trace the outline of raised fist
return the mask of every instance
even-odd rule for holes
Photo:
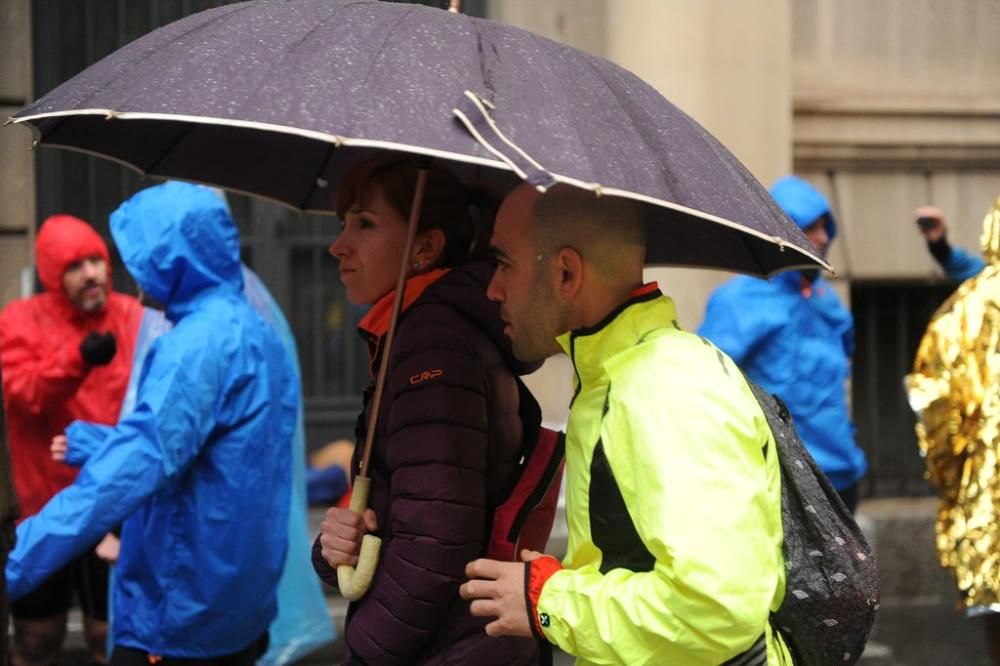
[[[79,348],[81,355],[86,363],[90,365],[106,365],[111,362],[116,353],[117,347],[116,341],[112,333],[108,332],[102,333],[94,332],[90,332],[82,341]]]
[[[917,224],[921,232],[929,243],[935,243],[942,239],[947,233],[947,225],[943,212],[939,208],[931,206],[921,206],[914,211],[914,215]]]

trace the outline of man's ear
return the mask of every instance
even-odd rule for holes
[[[423,232],[418,232],[414,240],[414,248],[411,263],[420,265],[419,270],[424,270],[432,267],[437,263],[444,251],[446,241],[444,233],[439,229],[430,229]]]
[[[558,294],[564,298],[574,298],[582,287],[583,275],[583,261],[579,252],[572,248],[564,247],[557,253],[555,265],[558,272],[556,289]]]

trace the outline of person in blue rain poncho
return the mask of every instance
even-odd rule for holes
[[[75,482],[52,499],[39,514],[21,523],[6,571],[10,596],[22,595],[122,520],[121,551],[112,592],[114,664],[169,662],[173,659],[194,659],[202,663],[252,664],[261,651],[276,610],[276,591],[286,555],[293,438],[300,398],[294,367],[277,334],[251,306],[243,292],[238,233],[224,203],[211,190],[169,183],[139,192],[111,215],[111,231],[124,263],[143,291],[162,303],[173,328],[152,342],[139,376],[133,411],[113,427],[74,421],[66,431],[66,463],[83,466]]]
[[[711,341],[734,360],[750,379],[786,402],[805,446],[853,513],[858,499],[858,483],[868,468],[864,454],[857,445],[847,403],[846,384],[850,375],[850,360],[853,350],[853,319],[830,283],[815,270],[781,272],[768,281],[743,275],[725,283],[711,295],[699,334]],[[838,231],[827,198],[805,181],[792,175],[776,181],[770,194],[823,255]]]
[[[322,646],[335,640],[336,635],[319,580],[308,567],[300,566],[311,557],[311,544],[307,524],[305,441],[304,420],[300,402],[292,446],[292,480],[288,521],[288,552],[277,590],[278,614],[270,625],[268,652],[258,660],[258,666],[291,663]],[[247,265],[241,265],[244,293],[252,307],[278,335],[295,368],[296,384],[300,386],[297,350],[293,333],[282,311],[260,278]],[[171,325],[162,311],[147,306],[144,310],[135,346],[132,375],[128,384],[120,418],[124,418],[134,410],[140,372],[152,342],[171,329]],[[175,196],[195,195],[202,186],[178,182],[171,184],[170,192]],[[213,193],[225,202],[225,194],[213,188]],[[346,476],[342,485],[346,491]]]

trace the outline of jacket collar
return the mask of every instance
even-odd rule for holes
[[[370,336],[381,339],[387,332],[396,290],[392,289],[371,306],[368,312],[359,323],[359,329]],[[447,273],[449,269],[436,269],[431,271],[408,278],[404,286],[403,303],[401,312],[406,310],[415,301],[419,298],[428,287]]]
[[[772,283],[780,286],[784,289],[791,291],[801,291],[803,277],[801,271],[797,270],[792,270],[779,273],[771,277],[770,280]]]
[[[577,390],[584,385],[591,385],[601,380],[605,361],[619,353],[638,344],[652,331],[668,327],[680,328],[674,303],[659,290],[655,282],[644,285],[633,292],[627,300],[613,310],[600,322],[594,326],[577,329],[559,336],[557,340],[574,365],[578,383]]]
[[[826,280],[822,275],[818,275],[810,283],[799,269],[780,273],[770,278],[770,281],[784,290],[798,293],[805,298],[810,298],[818,291],[822,291],[826,284]]]

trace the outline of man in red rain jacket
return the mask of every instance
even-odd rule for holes
[[[44,221],[36,240],[36,265],[45,293],[13,302],[0,313],[0,358],[12,470],[22,520],[36,513],[51,497],[74,481],[77,469],[51,459],[50,444],[75,419],[111,424],[117,421],[131,370],[134,346],[143,308],[133,297],[111,291],[109,250],[100,236],[84,221],[68,215],[55,215]],[[104,662],[107,609],[107,566],[91,551],[49,578],[39,589],[10,605],[15,627],[13,662],[16,666],[56,663],[65,633],[66,615],[75,588],[84,614],[87,643],[98,662]]]

